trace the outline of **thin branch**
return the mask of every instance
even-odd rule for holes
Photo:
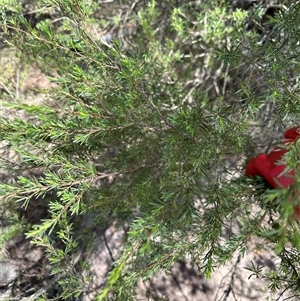
[[[14,95],[13,94],[5,84],[1,81],[0,82],[0,87],[12,98],[14,98]]]
[[[220,297],[222,298],[218,300],[223,301],[227,301],[228,298],[231,292],[232,292],[233,295],[236,300],[236,298],[233,289],[234,285],[235,275],[237,267],[240,262],[241,258],[241,254],[239,254],[237,259],[235,263],[227,274],[222,278],[221,283],[221,285],[227,275],[230,273],[231,273],[231,276],[230,281],[227,285],[227,287],[223,292],[223,296]],[[219,289],[220,291],[220,288]],[[216,296],[217,298],[217,295]]]
[[[107,229],[107,226],[105,230],[104,228],[103,235],[103,237],[105,245],[112,261],[112,265],[115,261],[115,259],[113,255],[110,247],[109,247],[107,239],[105,234]]]

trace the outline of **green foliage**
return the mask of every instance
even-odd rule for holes
[[[298,25],[299,8],[296,4],[282,10],[267,22],[271,27],[262,46],[259,34],[244,28],[249,19],[249,13],[241,9],[234,10],[222,1],[211,1],[199,4],[189,1],[176,5],[177,1],[147,1],[146,7],[139,7],[136,19],[139,25],[133,46],[126,48],[118,36],[107,44],[94,37],[88,29],[99,7],[92,1],[43,0],[37,5],[56,18],[41,20],[34,25],[20,15],[5,15],[2,29],[7,32],[8,41],[15,46],[21,59],[32,62],[48,75],[54,86],[47,91],[47,97],[42,105],[8,101],[4,105],[12,110],[21,111],[22,117],[10,118],[2,116],[0,121],[0,140],[8,142],[7,148],[18,156],[18,165],[13,167],[8,157],[1,158],[2,168],[16,177],[14,182],[0,182],[0,191],[2,204],[20,202],[25,209],[36,199],[46,202],[48,215],[35,224],[28,226],[27,237],[46,250],[53,274],[60,275],[61,297],[66,299],[82,294],[90,276],[77,276],[89,265],[84,261],[80,271],[76,271],[74,257],[78,252],[85,251],[76,235],[82,216],[93,213],[99,221],[129,223],[129,229],[125,237],[122,251],[109,275],[107,285],[95,300],[114,298],[121,300],[133,300],[135,285],[140,278],[147,280],[157,271],[170,269],[173,263],[189,256],[208,278],[215,267],[228,262],[235,252],[245,253],[250,239],[255,236],[273,247],[283,260],[279,270],[262,276],[271,280],[270,293],[275,289],[298,291],[297,274],[293,273],[291,283],[286,280],[290,272],[297,269],[299,260],[299,227],[293,216],[294,203],[288,200],[298,186],[298,172],[296,185],[287,190],[275,190],[265,193],[264,183],[242,176],[244,157],[253,147],[251,125],[260,122],[261,106],[271,102],[276,108],[268,123],[297,122],[300,110],[298,81],[299,57],[295,31]],[[288,168],[296,170],[299,163],[299,147],[296,143],[289,153]],[[35,176],[29,173],[38,168],[42,170],[41,175]],[[241,226],[236,233],[232,228],[234,222]],[[253,274],[260,275],[261,271],[253,267]],[[59,248],[54,247],[55,240],[60,242]],[[115,17],[113,22],[118,25],[121,21]],[[255,204],[261,208],[258,212],[253,209]],[[230,233],[228,238],[223,238],[226,231]],[[254,14],[253,19],[263,18]]]

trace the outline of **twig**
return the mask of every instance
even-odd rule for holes
[[[35,300],[43,294],[47,292],[47,290],[55,284],[62,276],[62,274],[54,276],[54,277],[47,285],[40,289],[35,293],[29,297],[21,298],[22,299],[18,298],[10,299],[12,301],[33,301]]]
[[[228,298],[231,292],[236,300],[235,295],[233,289],[235,277],[235,273],[238,265],[241,259],[241,256],[240,253],[235,263],[228,273],[222,278],[221,283],[223,282],[226,276],[230,273],[232,273],[231,276],[230,281],[227,286],[223,293],[223,296],[220,297],[222,298],[218,300],[222,301],[226,301]],[[216,301],[217,296],[217,294],[215,299]]]
[[[3,90],[12,98],[14,98],[14,96],[5,84],[1,81],[0,80],[0,85]]]
[[[21,298],[9,299],[12,301],[33,301],[35,300],[43,294],[46,293],[49,288],[50,288],[64,276],[66,275],[62,274],[57,274],[51,279],[47,285],[40,289],[35,293],[29,297]],[[71,262],[72,266],[74,266],[77,264],[81,257],[81,252],[80,252],[74,256]]]
[[[103,237],[105,245],[111,258],[113,264],[115,261],[115,259],[109,246],[107,240],[105,233],[107,229],[107,226],[105,230],[104,228],[103,235]]]

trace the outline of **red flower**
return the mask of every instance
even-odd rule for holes
[[[289,172],[289,174],[282,174],[286,166],[278,162],[282,157],[288,150],[288,149],[281,146],[276,146],[270,153],[266,154],[262,154],[257,156],[249,161],[246,168],[245,173],[248,176],[262,176],[272,187],[277,188],[285,188],[290,186],[294,181],[294,171]],[[296,139],[300,137],[300,127],[293,127],[284,133],[285,140],[280,144],[283,145],[293,143]],[[295,206],[295,212],[300,218],[300,208]]]

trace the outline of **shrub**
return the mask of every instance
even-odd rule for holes
[[[144,1],[134,3],[124,18],[113,20],[121,30],[110,40],[108,35],[94,36],[91,27],[98,22],[103,29],[108,23],[94,1],[80,1],[43,0],[36,3],[37,10],[42,9],[44,18],[35,22],[9,10],[4,10],[2,29],[8,41],[16,48],[21,59],[32,62],[48,75],[54,86],[45,93],[44,105],[7,101],[4,105],[23,112],[20,118],[1,117],[0,136],[6,147],[18,156],[14,163],[4,155],[1,159],[2,169],[14,176],[15,181],[0,183],[2,204],[19,202],[25,209],[32,202],[43,203],[47,209],[46,217],[28,226],[27,237],[46,250],[53,274],[60,274],[61,297],[65,299],[82,294],[89,279],[82,276],[82,272],[70,269],[71,260],[78,251],[86,250],[79,235],[81,215],[95,214],[98,224],[114,221],[129,225],[121,253],[108,278],[107,286],[100,293],[97,300],[108,298],[133,300],[135,284],[140,277],[146,279],[158,270],[168,270],[175,261],[190,256],[208,278],[215,267],[230,260],[235,252],[245,253],[252,236],[275,248],[282,261],[269,289],[298,291],[298,278],[297,274],[299,239],[298,222],[293,219],[288,200],[288,191],[276,190],[265,193],[265,183],[243,177],[245,157],[253,154],[255,134],[264,142],[265,137],[261,133],[253,132],[254,125],[267,125],[267,130],[299,121],[297,34],[299,7],[290,1],[283,2],[266,21],[266,11],[259,7],[246,11],[240,8],[233,8],[221,1],[181,2],[171,0],[162,2]],[[294,168],[298,163],[295,150],[290,166]],[[260,23],[265,32],[257,32],[252,25]],[[240,224],[238,233],[232,231],[232,222]],[[260,277],[270,277],[257,270],[253,269],[253,273]],[[109,12],[110,4],[102,5],[103,12]],[[254,212],[253,203],[260,205],[260,210]],[[39,176],[32,175],[35,169],[42,171]],[[59,247],[55,248],[52,241],[60,241]],[[135,27],[135,32],[127,33],[130,26]],[[265,114],[261,114],[262,107],[270,110]],[[231,233],[228,238],[224,239],[224,231]],[[130,15],[134,23],[127,22]]]

